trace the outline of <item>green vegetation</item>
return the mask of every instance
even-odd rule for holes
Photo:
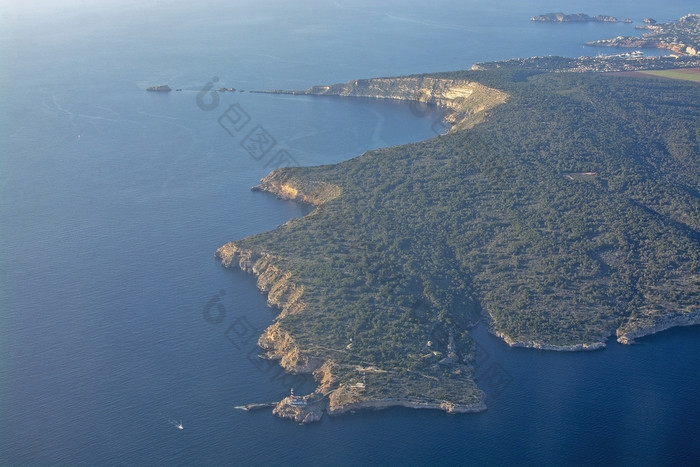
[[[700,82],[700,69],[694,68],[690,69],[678,69],[645,71],[641,73],[667,78],[674,79],[686,80],[696,82]]]
[[[508,93],[510,97],[475,126],[419,143],[371,151],[342,164],[278,170],[271,176],[276,182],[299,188],[324,182],[341,188],[340,194],[303,218],[293,220],[275,230],[234,242],[241,249],[272,254],[279,259],[276,267],[291,273],[291,281],[303,287],[303,311],[283,314],[277,324],[293,338],[303,359],[316,357],[336,364],[340,380],[351,383],[360,377],[356,367],[372,365],[389,372],[372,376],[391,380],[389,392],[407,395],[418,388],[436,398],[476,400],[470,363],[475,349],[467,329],[482,318],[496,331],[515,341],[563,346],[604,342],[615,330],[643,312],[654,317],[697,308],[700,298],[700,87],[694,83],[645,77],[522,71],[511,69],[446,73],[432,76],[472,80]]]

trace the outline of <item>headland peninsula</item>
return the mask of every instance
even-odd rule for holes
[[[305,423],[357,409],[401,406],[463,412],[485,410],[487,399],[474,380],[476,347],[469,330],[480,321],[511,346],[567,351],[601,349],[612,335],[623,345],[671,326],[700,324],[700,85],[695,82],[630,72],[625,58],[597,59],[594,69],[578,69],[582,60],[547,57],[476,65],[472,70],[391,78],[368,79],[283,93],[409,100],[442,106],[451,130],[427,141],[370,151],[340,164],[275,169],[255,189],[317,206],[308,216],[288,221],[277,229],[225,244],[215,252],[225,267],[237,267],[256,275],[258,287],[280,314],[258,341],[264,358],[276,360],[289,373],[313,375],[319,386],[310,395],[291,395],[276,403],[273,413]],[[633,58],[633,71],[658,61]],[[693,58],[679,57],[674,66],[693,66]]]

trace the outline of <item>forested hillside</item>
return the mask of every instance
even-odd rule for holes
[[[497,70],[432,75],[474,81],[508,93],[507,101],[489,111],[482,123],[423,142],[373,151],[338,165],[278,170],[266,178],[262,187],[286,186],[309,194],[316,186],[338,187],[308,216],[290,221],[276,230],[237,241],[219,250],[224,262],[278,278],[266,286],[284,312],[273,327],[277,335],[285,335],[285,350],[269,340],[261,343],[291,371],[309,371],[326,362],[335,368],[335,385],[357,378],[356,366],[369,365],[391,372],[381,391],[368,388],[361,398],[386,397],[386,392],[429,394],[433,397],[466,402],[479,397],[471,378],[473,346],[467,330],[481,318],[510,344],[559,349],[597,348],[617,332],[621,340],[696,318],[700,311],[700,84],[656,78],[598,74],[550,73]]]

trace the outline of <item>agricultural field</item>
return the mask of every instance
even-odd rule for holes
[[[654,70],[640,71],[639,73],[662,77],[673,79],[685,80],[690,81],[696,82],[700,82],[700,68],[689,68],[685,69]]]

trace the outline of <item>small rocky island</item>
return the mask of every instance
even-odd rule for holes
[[[170,92],[172,89],[169,85],[165,84],[166,85],[159,85],[148,87],[146,90],[150,92]]]
[[[577,22],[575,23],[588,22],[615,23],[623,22],[621,23],[632,23],[631,19],[627,18],[620,20],[613,16],[601,15],[590,16],[584,13],[566,14],[560,12],[558,13],[549,13],[532,17],[530,21],[539,22]]]

